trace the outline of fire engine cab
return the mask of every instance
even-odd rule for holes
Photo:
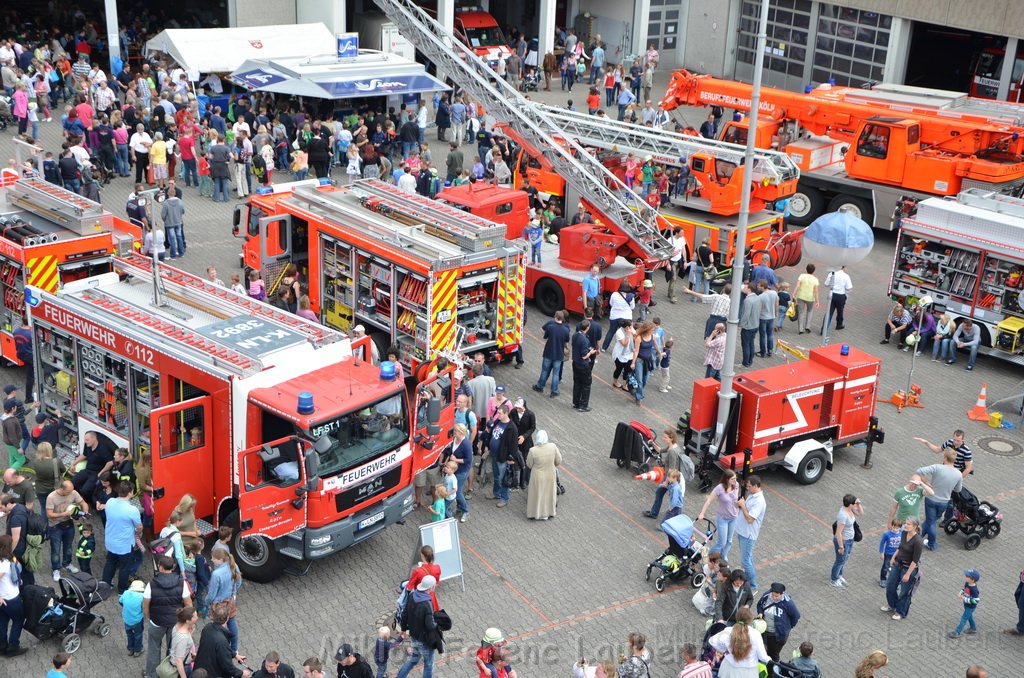
[[[6,360],[20,365],[12,332],[20,327],[25,314],[25,285],[53,292],[62,284],[111,270],[112,253],[117,240],[127,244],[141,235],[138,228],[115,216],[101,206],[61,187],[39,179],[17,179],[1,191],[0,202],[0,351]]]
[[[744,476],[755,469],[781,467],[791,471],[802,485],[817,482],[827,469],[832,470],[834,450],[861,441],[868,445],[884,442],[884,432],[879,429],[874,414],[881,359],[850,346],[834,344],[811,349],[808,360],[753,371],[735,377],[733,383],[736,394],[725,422],[717,422],[720,383],[712,378],[694,381],[690,411],[680,422],[687,452],[697,455],[702,486],[710,488],[712,468],[731,469]],[[716,430],[724,426],[726,433],[718,449],[713,448]]]
[[[205,533],[224,523],[238,529],[232,547],[243,574],[256,581],[269,581],[279,576],[287,564],[318,559],[366,539],[409,514],[413,507],[412,478],[431,465],[449,442],[454,414],[447,372],[420,386],[413,407],[390,362],[378,368],[354,357],[353,343],[343,334],[216,285],[128,251],[114,258],[116,271],[68,283],[55,293],[27,286],[26,293],[35,335],[35,367],[46,410],[61,419],[59,457],[71,463],[88,431],[152,464],[154,523],[161,526],[184,493],[195,496],[198,525]]]

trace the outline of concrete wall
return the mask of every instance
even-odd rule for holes
[[[690,0],[681,47],[678,53],[682,54],[679,65],[692,70],[728,77],[732,75],[734,56],[732,52],[735,39],[735,31],[729,28],[735,20],[731,17],[739,11],[737,3],[729,0]],[[726,72],[727,65],[730,70]]]
[[[334,34],[346,32],[346,0],[295,0],[295,7],[296,23],[302,24],[307,23],[324,23]],[[237,0],[241,2],[250,2],[253,0]]]
[[[292,24],[297,23],[296,7],[295,2],[276,0],[228,0],[228,16],[229,26],[236,27],[267,25]]]
[[[833,0],[834,4],[849,6],[931,23],[1004,36],[1024,36],[1024,2],[1015,0]]]

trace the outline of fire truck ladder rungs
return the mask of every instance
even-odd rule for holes
[[[231,306],[241,307],[249,313],[273,320],[305,336],[312,343],[317,346],[329,343],[341,337],[340,333],[267,304],[236,293],[199,277],[179,270],[161,266],[159,270],[161,281],[174,283],[191,303],[208,306],[227,318],[238,314]],[[152,277],[152,259],[135,252],[132,252],[118,257],[119,267],[130,273],[141,274],[148,277]],[[194,294],[195,290],[200,290],[211,298],[197,299]],[[215,307],[210,306],[211,302],[218,300],[222,303]]]
[[[414,42],[417,48],[443,72],[448,73],[476,99],[483,104],[487,112],[515,124],[515,129],[536,148],[542,150],[559,174],[585,198],[597,211],[638,245],[650,261],[663,261],[672,256],[672,246],[659,232],[656,211],[631,192],[625,192],[625,199],[631,202],[632,206],[625,204],[617,192],[605,185],[621,186],[621,182],[599,162],[574,141],[567,141],[569,148],[554,139],[563,133],[553,120],[500,78],[490,84],[490,68],[467,47],[453,37],[411,0],[373,0],[406,37]]]
[[[49,207],[58,211],[63,210],[70,211],[73,216],[80,217],[90,210],[102,214],[103,208],[99,204],[84,198],[64,188],[40,179],[26,178],[15,182],[17,187],[25,189],[26,195],[31,193],[35,199],[41,199]]]
[[[970,188],[961,192],[958,197],[960,203],[985,209],[1007,215],[1024,218],[1024,199],[998,193],[980,188]]]
[[[293,196],[306,202],[310,211],[319,212],[328,217],[337,218],[340,222],[357,227],[369,236],[377,238],[406,249],[411,253],[422,257],[446,268],[458,265],[463,261],[464,253],[460,247],[423,232],[421,224],[417,223],[408,224],[385,213],[366,209],[360,204],[358,194],[350,192],[325,192],[301,188],[293,191]],[[343,209],[345,214],[338,214]]]
[[[630,123],[598,118],[585,113],[536,104],[570,136],[584,146],[592,146],[624,153],[631,151],[642,159],[644,155],[660,156],[659,160],[671,165],[681,165],[680,158],[686,158],[697,153],[702,153],[739,166],[744,162],[745,147],[727,142],[664,131]],[[758,182],[768,179],[774,185],[799,178],[799,170],[794,161],[786,154],[778,151],[757,149],[755,153],[753,179]]]
[[[187,329],[114,298],[98,290],[89,290],[82,295],[82,299],[119,316],[146,327],[161,335],[177,340],[208,355],[243,371],[253,368],[255,364],[253,360],[239,353],[193,333]]]

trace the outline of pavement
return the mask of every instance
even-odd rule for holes
[[[768,510],[755,558],[762,592],[774,581],[784,582],[803,614],[784,652],[809,639],[826,676],[849,675],[861,658],[878,647],[890,653],[889,676],[960,677],[972,662],[982,663],[992,676],[1016,676],[1024,640],[1000,633],[1016,621],[1013,593],[1021,567],[1019,510],[1024,509],[1020,430],[995,430],[966,418],[985,382],[989,404],[1020,424],[1010,399],[1024,391],[1024,375],[1018,367],[981,356],[974,372],[920,358],[912,365],[910,353],[880,345],[895,235],[877,231],[874,249],[864,261],[848,269],[854,281],[845,328],[832,337],[884,357],[878,397],[884,398],[911,382],[922,386],[924,409],[903,410],[879,402],[878,415],[886,433],[885,444],[875,448],[873,469],[864,469],[862,449],[838,451],[834,469],[813,486],[802,486],[783,470],[764,474]],[[542,315],[534,311],[525,330],[525,368],[495,367],[495,376],[513,396],[522,394],[564,456],[560,476],[568,492],[559,498],[558,517],[545,523],[525,520],[525,493],[515,493],[504,510],[484,498],[485,488],[478,486],[469,522],[459,525],[465,592],[455,579],[442,583],[437,594],[454,621],[437,676],[474,676],[472,655],[486,627],[498,626],[511,641],[513,664],[522,678],[567,676],[574,659],[614,658],[625,649],[627,632],[644,632],[653,653],[651,676],[674,676],[679,670],[678,648],[682,642],[701,642],[705,623],[691,603],[692,589],[675,583],[659,594],[643,575],[648,562],[660,555],[667,541],[655,522],[640,515],[651,501],[652,485],[619,468],[607,457],[617,422],[637,419],[657,429],[673,426],[689,405],[691,381],[703,376],[701,331],[708,307],[683,301],[673,306],[658,289],[654,311],[675,340],[670,393],[652,388],[642,407],[610,386],[612,363],[606,355],[597,362],[590,414],[570,408],[571,372],[566,370],[561,396],[553,399],[531,392],[539,371]],[[408,521],[344,552],[313,564],[305,577],[285,577],[271,585],[245,584],[239,594],[240,649],[254,668],[274,648],[296,669],[308,656],[321,656],[332,666],[334,649],[344,641],[370,656],[377,624],[390,611],[417,547],[418,525],[430,519],[424,510]],[[885,597],[878,585],[878,544],[893,492],[919,467],[938,461],[938,456],[911,438],[921,435],[939,443],[961,427],[975,452],[975,474],[968,485],[976,494],[995,503],[1006,516],[1002,534],[968,553],[962,535],[939,536],[940,549],[921,558],[922,582],[908,618],[897,623],[878,610]],[[175,265],[200,275],[213,263],[223,279],[238,268],[239,243],[230,233],[232,204],[215,204],[185,188],[188,254]],[[73,661],[74,678],[138,674],[144,659],[128,659],[116,597],[98,607],[114,627],[108,639],[87,634]],[[849,589],[829,587],[832,552],[830,527],[845,493],[855,493],[864,504],[864,541],[855,547],[846,569]],[[981,570],[978,635],[947,640],[962,611],[957,595],[967,568]],[[29,654],[0,663],[0,676],[42,675],[59,643],[24,636]],[[102,190],[105,206],[121,215],[132,180],[119,178]],[[42,144],[50,150],[60,148],[59,122],[43,123]],[[821,341],[817,334],[798,336],[790,322],[781,337],[807,349]],[[705,497],[693,486],[687,488],[686,513],[694,517]],[[558,91],[535,94],[534,99],[562,106],[569,95]],[[0,135],[0,158],[14,157],[10,130]],[[784,352],[754,363],[759,367],[794,361]],[[804,265],[778,272],[793,285]],[[21,374],[6,369],[1,377],[20,384]],[[577,85],[571,97],[582,103],[586,91]],[[655,90],[660,96],[668,73],[662,73]],[[403,653],[393,652],[393,673]],[[434,142],[434,152],[443,159],[443,146]]]

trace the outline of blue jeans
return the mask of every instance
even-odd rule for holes
[[[499,462],[492,455],[492,475],[493,479],[492,494],[500,500],[508,502],[509,498],[509,488],[504,486],[504,480],[505,476],[508,471],[508,464]]]
[[[834,537],[833,543],[835,554],[835,559],[831,571],[831,581],[836,582],[842,577],[845,566],[853,547],[853,539],[843,540],[843,553],[839,552],[839,541]]]
[[[194,186],[198,187],[199,181],[197,169],[197,162],[195,158],[188,160],[182,160],[184,181],[186,186]]]
[[[422,658],[424,665],[423,674],[423,678],[432,678],[436,651],[432,648],[428,647],[416,639],[411,639],[412,654],[402,666],[396,676],[396,678],[405,678],[420,661]]]
[[[115,170],[119,176],[124,177],[129,176],[130,172],[129,153],[128,144],[117,144],[115,156]]]
[[[956,362],[958,349],[955,342],[950,340],[947,350],[946,358],[948,364],[953,364]],[[968,368],[974,368],[975,363],[980,343],[969,348]]]
[[[741,334],[742,366],[747,367],[752,366],[755,352],[755,338],[757,334],[757,329],[741,329]]]
[[[112,585],[115,571],[118,573],[117,590],[119,594],[124,592],[128,587],[128,579],[137,572],[141,562],[141,554],[136,548],[126,554],[117,554],[108,552],[106,561],[104,565],[102,578],[108,585]]]
[[[943,337],[935,336],[932,349],[932,359],[937,360],[946,356],[949,352],[949,347],[952,342],[951,338],[947,336]]]
[[[144,627],[142,621],[132,625],[125,623],[125,629],[127,640],[127,652],[143,652],[143,633]]]
[[[465,488],[468,482],[469,472],[469,468],[468,464],[465,473],[456,473],[457,487],[457,491],[455,501],[458,509],[462,514],[467,515],[470,513],[469,507],[464,495]]]
[[[667,488],[663,485],[658,485],[655,491],[654,502],[651,508],[650,513],[655,517],[659,515],[661,509],[661,505],[665,496],[667,493]],[[685,505],[685,498],[684,496],[683,505],[678,508],[678,513],[682,513]]]
[[[752,539],[742,536],[738,536],[741,553],[741,563],[747,577],[748,582],[752,589],[758,589],[757,580],[753,557],[753,552],[756,545],[756,539]]]
[[[710,281],[704,278],[704,267],[693,261],[690,271],[690,281],[693,290],[705,294],[709,293],[710,289]],[[691,301],[697,301],[696,297],[691,297]]]
[[[225,178],[213,177],[213,184],[214,188],[212,198],[214,202],[220,202],[218,201],[229,202],[229,179]],[[221,200],[220,196],[224,198]]]
[[[10,599],[6,599],[4,605],[0,606],[0,653],[14,650],[20,647],[20,639],[24,622],[24,613],[23,602],[20,596]],[[8,636],[8,626],[10,631]]]
[[[729,553],[731,549],[733,537],[735,533],[735,528],[737,517],[730,519],[725,519],[717,516],[716,521],[716,527],[717,531],[715,544],[710,549],[711,552],[719,552],[722,559],[728,562]]]
[[[929,497],[925,497],[925,520],[921,528],[922,536],[928,540],[928,548],[933,551],[937,549],[937,535],[936,524],[939,516],[946,508],[949,503],[948,501],[940,501]]]
[[[71,180],[64,180],[64,188],[77,194],[81,194],[81,181],[77,179]]]
[[[542,263],[542,255],[541,253],[542,249],[540,245],[535,245],[531,244],[531,263]]]
[[[634,392],[634,397],[638,402],[644,400],[644,391],[652,371],[647,369],[647,362],[638,357],[634,371],[634,375],[638,383],[638,385]]]
[[[764,357],[772,354],[774,347],[774,319],[760,319],[758,332],[759,338],[759,357]]]
[[[705,378],[712,378],[716,380],[721,381],[720,370],[715,368],[710,364],[706,365]]]
[[[73,522],[68,519],[66,527],[52,526],[48,528],[48,532],[50,543],[51,569],[58,570],[71,564],[72,560],[72,549],[75,539],[75,530]]]
[[[903,618],[908,616],[911,599],[918,575],[916,567],[908,582],[902,582],[902,578],[906,573],[909,566],[902,565],[898,562],[890,568],[886,585],[886,595],[887,605]]]
[[[388,666],[387,661],[383,663],[376,663],[377,670],[374,678],[385,678],[387,671]]]
[[[974,618],[975,607],[965,607],[962,616],[958,625],[956,628],[955,632],[959,634],[964,630],[965,626],[969,625],[971,632],[977,631],[977,627]]]
[[[172,258],[184,256],[184,245],[181,226],[165,226],[168,252],[168,256]]]
[[[238,642],[239,632],[236,617],[230,617],[227,623],[228,639],[230,648],[234,654],[238,651]]]
[[[560,381],[561,379],[564,360],[553,360],[545,357],[542,361],[542,368],[539,380],[536,386],[538,390],[543,390],[550,374],[551,376],[551,393],[557,396]]]

